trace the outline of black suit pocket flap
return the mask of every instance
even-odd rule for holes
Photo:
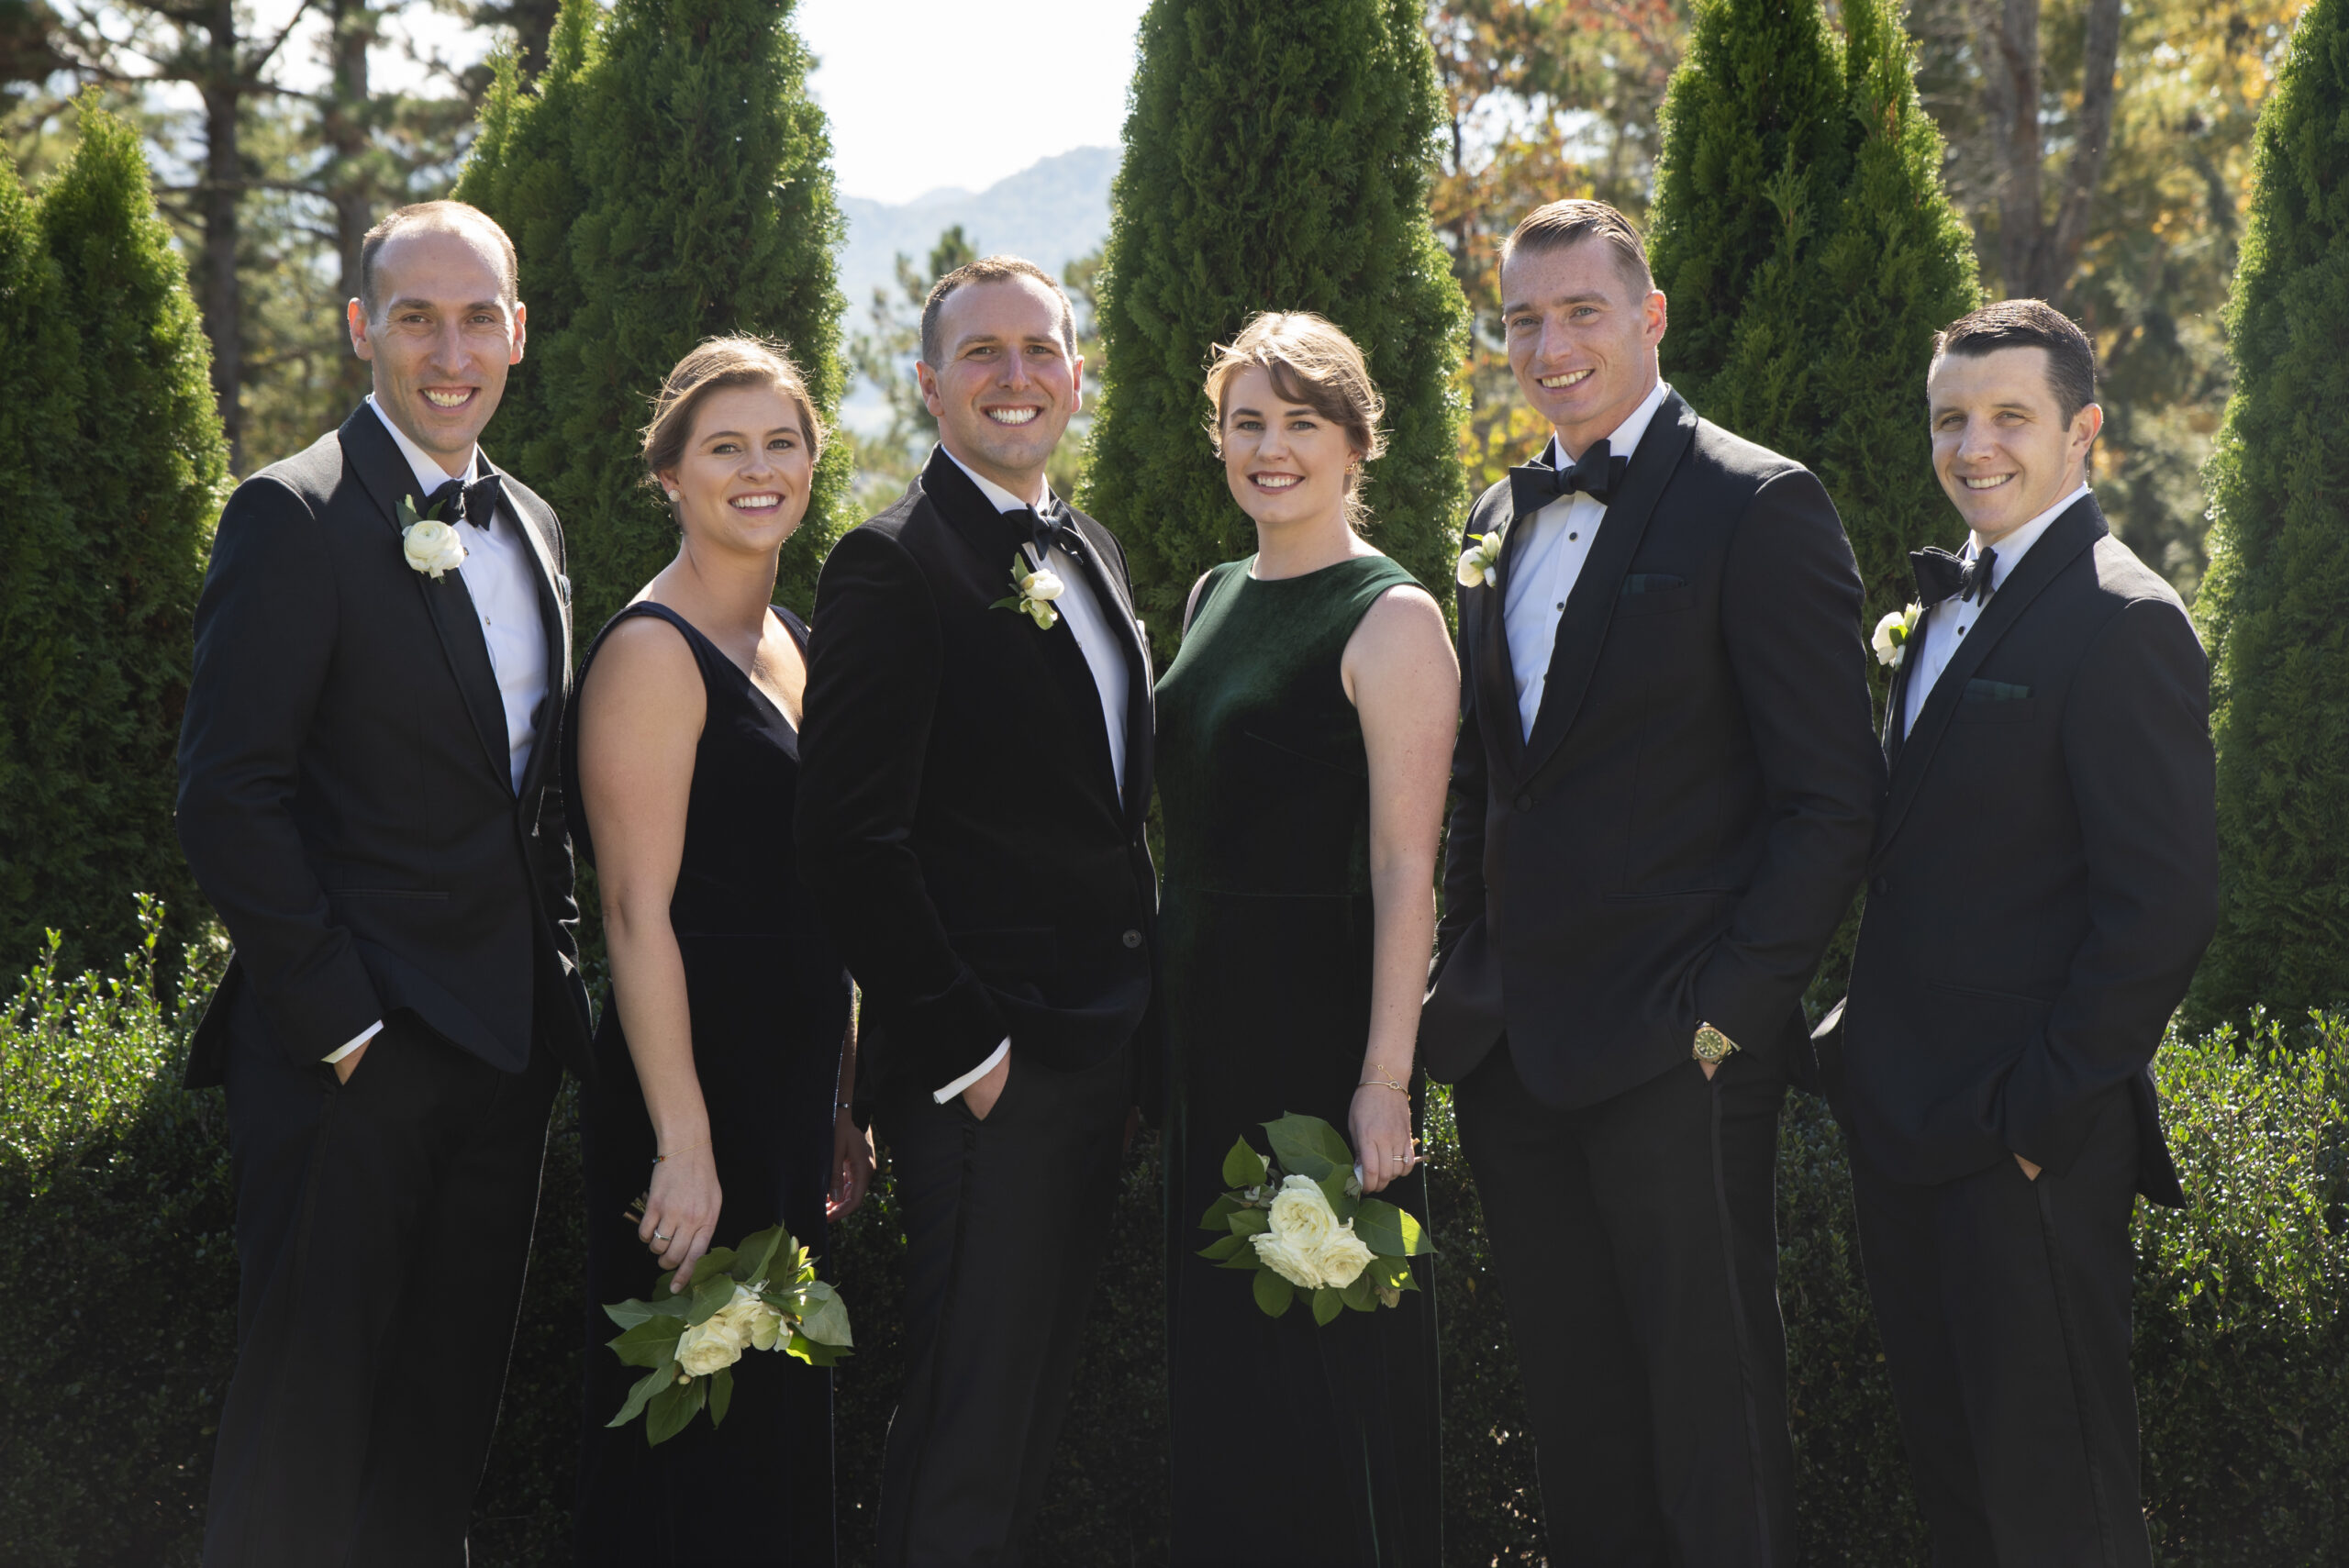
[[[1636,573],[1626,575],[1619,595],[1618,617],[1661,614],[1687,608],[1694,605],[1694,593],[1687,578],[1673,573]]]
[[[2026,701],[2032,696],[2032,688],[2027,685],[1975,678],[1967,681],[1963,695],[1964,700],[1970,703],[1978,702],[2009,703]]]

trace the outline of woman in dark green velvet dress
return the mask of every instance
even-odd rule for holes
[[[1398,1306],[1316,1325],[1307,1310],[1266,1318],[1242,1275],[1196,1256],[1209,1238],[1196,1223],[1221,1188],[1220,1158],[1239,1136],[1264,1149],[1262,1123],[1291,1111],[1320,1117],[1345,1133],[1362,1164],[1364,1187],[1427,1216],[1415,1148],[1414,1039],[1434,926],[1432,879],[1457,712],[1458,675],[1441,609],[1413,577],[1356,533],[1358,468],[1378,453],[1378,400],[1355,346],[1318,316],[1260,316],[1219,359],[1208,384],[1231,492],[1257,526],[1258,554],[1214,568],[1193,592],[1182,650],[1157,687],[1157,753],[1167,853],[1161,927],[1170,1050],[1167,1129],[1174,1562],[1187,1564],[1434,1568],[1440,1559],[1438,1366],[1429,1259]]]

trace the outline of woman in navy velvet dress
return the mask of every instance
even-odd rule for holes
[[[780,547],[804,516],[822,433],[802,382],[787,360],[755,339],[705,342],[670,373],[645,438],[646,463],[671,500],[683,536],[678,555],[603,629],[582,671],[567,740],[576,842],[596,866],[613,982],[596,1040],[604,1087],[586,1108],[584,1151],[588,1206],[587,1364],[575,1555],[582,1564],[820,1564],[834,1562],[830,1374],[778,1353],[746,1353],[724,1428],[699,1418],[659,1447],[648,1446],[641,1420],[607,1429],[639,1375],[605,1347],[617,1331],[600,1304],[651,1295],[661,1271],[676,1268],[682,1284],[704,1252],[778,1223],[822,1255],[828,1221],[855,1207],[871,1175],[871,1146],[847,1115],[854,1064],[850,983],[796,876],[791,839],[807,627],[771,603]]]

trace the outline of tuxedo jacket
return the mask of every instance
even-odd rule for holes
[[[222,1082],[229,1029],[257,1026],[299,1062],[315,1062],[395,1009],[409,1009],[447,1040],[501,1070],[520,1072],[539,1038],[584,1076],[591,1069],[556,733],[570,680],[570,613],[562,533],[552,511],[529,489],[502,474],[506,508],[529,538],[547,646],[548,684],[522,787],[513,787],[506,714],[476,612],[459,572],[433,580],[406,564],[395,506],[417,489],[411,468],[377,415],[362,404],[337,432],[241,484],[223,511],[195,614],[193,675],[179,743],[178,832],[192,871],[232,937],[236,955],[195,1035],[186,1080],[192,1087]]]
[[[1982,1170],[2016,1152],[2060,1175],[2070,1167],[2101,1109],[2124,1097],[2140,1122],[2140,1189],[2157,1202],[2184,1201],[2159,1126],[2148,1063],[2214,929],[2217,911],[2214,757],[2208,722],[2209,665],[2176,593],[2110,533],[2093,497],[2084,497],[2058,517],[2008,574],[1936,682],[1905,740],[1899,734],[1908,660],[1897,673],[1887,719],[1892,787],[1870,861],[1868,895],[1841,1025],[1841,1104],[1863,1157],[1894,1181],[1939,1184]]]
[[[996,602],[1015,593],[1010,569],[1026,526],[1000,514],[941,448],[894,506],[844,535],[822,567],[811,636],[795,831],[800,871],[863,995],[861,1089],[880,1091],[905,1073],[934,1089],[978,1067],[1008,1035],[1017,1055],[1071,1071],[1097,1062],[1138,1035],[1153,997],[1155,877],[1142,832],[1152,784],[1152,680],[1120,546],[1094,518],[1073,513],[1092,590],[1119,642],[1129,673],[1123,791],[1116,783],[1098,689],[1065,616],[1048,630]]]
[[[1521,545],[1506,482],[1491,488],[1472,510],[1471,533],[1506,527],[1498,579],[1460,593],[1464,721],[1456,750],[1437,963],[1420,1029],[1423,1057],[1439,1080],[1464,1076],[1504,1033],[1519,1075],[1536,1098],[1559,1107],[1597,1104],[1687,1062],[1698,1023],[1710,1022],[1744,1050],[1776,1057],[1802,1040],[1800,996],[1860,880],[1885,779],[1866,682],[1861,580],[1836,513],[1819,481],[1799,465],[1701,420],[1676,393],[1664,398],[1616,489],[1559,621],[1543,698],[1530,740],[1524,737],[1504,618],[1504,589]]]

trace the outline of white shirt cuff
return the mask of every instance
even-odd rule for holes
[[[330,1064],[339,1062],[369,1042],[384,1027],[383,1021],[379,1019],[344,1045],[321,1059],[325,1062]]]
[[[1008,1035],[981,1064],[933,1093],[934,1102],[942,1105],[966,1091],[970,1086],[991,1072],[1007,1058],[1011,1041]]]

